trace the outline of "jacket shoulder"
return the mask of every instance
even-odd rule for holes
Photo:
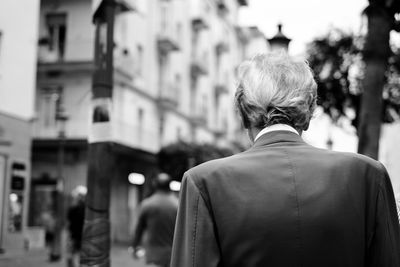
[[[246,151],[234,155],[222,158],[212,160],[205,162],[190,169],[185,173],[184,177],[189,180],[195,183],[196,187],[202,187],[201,184],[208,182],[215,179],[217,173],[221,173],[227,170],[231,170],[235,165],[240,164],[238,160],[240,159],[243,154],[248,151]]]
[[[385,176],[387,176],[387,172],[386,169],[382,163],[367,156],[361,154],[348,152],[340,152],[325,150],[327,154],[330,154],[333,158],[330,160],[336,162],[336,165],[342,166],[344,168],[349,168],[360,171],[360,173],[365,173],[367,177],[371,178],[380,184],[382,183]]]
[[[382,170],[383,166],[380,162],[369,157],[361,154],[356,153],[344,152],[331,152],[334,153],[339,157],[341,157],[345,160],[349,161],[349,162],[362,165],[368,168],[372,168],[375,169],[383,171]]]

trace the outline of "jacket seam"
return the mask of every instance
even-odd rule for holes
[[[196,241],[197,229],[198,211],[199,203],[200,193],[197,197],[196,204],[195,221],[193,232],[193,236],[192,237],[193,241],[192,250],[192,267],[196,266],[195,265],[195,259],[196,245]]]
[[[302,266],[301,261],[301,248],[302,244],[301,237],[301,226],[300,207],[298,197],[298,190],[296,181],[295,176],[294,166],[292,161],[291,160],[287,151],[288,150],[284,150],[286,157],[290,166],[290,170],[294,187],[296,204],[297,214],[297,225],[298,237],[297,235],[298,243],[298,255],[300,262],[299,266]]]
[[[200,198],[201,198],[205,205],[205,207],[213,222],[213,227],[215,234],[216,241],[219,249],[219,252],[222,256],[222,252],[218,233],[219,233],[217,225],[215,221],[215,218],[213,210],[211,205],[210,200],[205,194],[203,191],[206,191],[204,187],[200,184],[196,183],[195,179],[190,179],[190,181],[194,186],[199,194],[198,198],[199,198],[197,202],[199,203]],[[186,175],[188,176],[195,177],[196,175],[192,173],[190,175],[187,171]]]

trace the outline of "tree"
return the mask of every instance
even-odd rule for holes
[[[381,115],[383,111],[384,103],[382,96],[389,59],[391,52],[389,43],[391,30],[397,28],[398,24],[395,19],[395,14],[400,12],[400,5],[399,1],[387,0],[369,0],[369,5],[364,11],[368,20],[368,29],[363,51],[363,59],[365,63],[365,74],[362,82],[363,92],[360,109],[358,127],[358,133],[359,139],[358,152],[376,159],[378,158],[381,121]]]
[[[308,61],[315,74],[318,86],[318,103],[323,109],[332,119],[336,123],[340,123],[340,119],[344,117],[350,117],[353,121],[353,125],[356,125],[357,117],[352,118],[348,111],[352,110],[357,113],[360,93],[359,83],[360,75],[351,75],[351,71],[356,69],[356,65],[360,67],[360,57],[359,38],[350,33],[347,33],[337,29],[333,29],[324,36],[313,41],[309,44],[307,49]]]
[[[181,181],[184,173],[190,168],[200,164],[207,161],[232,155],[237,151],[229,148],[223,148],[210,144],[204,144],[188,143],[181,141],[174,143],[166,146],[161,149],[158,154],[158,164],[161,171],[168,173],[175,180]]]
[[[385,85],[382,89],[380,95],[376,97],[375,101],[381,104],[380,110],[376,108],[368,108],[365,104],[361,107],[364,92],[371,89],[365,87],[367,75],[369,79],[374,78],[376,74],[366,74],[366,63],[363,61],[365,53],[363,49],[364,38],[350,33],[335,29],[324,36],[313,41],[308,46],[308,60],[317,78],[319,99],[318,102],[325,112],[332,118],[333,122],[340,125],[341,119],[345,117],[353,121],[352,123],[356,128],[360,137],[359,148],[360,152],[376,158],[377,154],[376,149],[376,156],[365,152],[364,147],[372,148],[377,143],[367,139],[361,133],[364,129],[359,128],[361,118],[365,119],[365,113],[361,113],[367,108],[375,116],[379,118],[373,122],[381,126],[381,121],[386,122],[392,122],[397,118],[400,111],[400,92],[399,88],[400,58],[399,50],[395,51],[390,51],[388,63],[389,67],[382,79]],[[375,136],[377,142],[380,136]],[[366,123],[371,123],[368,119]]]

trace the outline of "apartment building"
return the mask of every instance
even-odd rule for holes
[[[130,173],[140,173],[146,178],[145,185],[157,173],[156,154],[162,146],[180,140],[202,143],[206,142],[229,146],[240,130],[240,125],[236,122],[232,103],[235,86],[235,69],[243,56],[241,52],[252,37],[238,37],[238,10],[248,2],[244,0],[137,0],[128,2],[134,10],[117,16],[114,29],[114,64],[112,140],[117,154],[117,166],[112,181],[111,207],[112,241],[128,241],[135,219],[136,206],[145,193],[142,186],[129,184],[128,177]],[[40,12],[36,96],[35,108],[37,116],[33,126],[31,203],[29,221],[30,226],[40,225],[40,214],[54,210],[57,185],[63,184],[65,197],[78,185],[85,185],[87,173],[87,146],[94,49],[94,27],[92,23],[93,6],[97,3],[90,0],[41,0]]]
[[[29,188],[30,182],[30,168],[31,148],[30,123],[34,116],[34,102],[36,71],[36,46],[39,9],[39,0],[24,0],[20,1],[0,1],[0,254],[24,249],[24,238],[27,233],[26,223],[27,221]],[[26,9],[30,11],[21,15],[17,15]]]

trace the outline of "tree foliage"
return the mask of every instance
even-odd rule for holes
[[[307,49],[307,59],[316,77],[318,85],[318,104],[323,108],[324,112],[330,116],[335,123],[340,123],[341,119],[345,117],[351,119],[353,126],[358,127],[358,116],[360,109],[360,101],[363,90],[361,83],[363,77],[364,63],[362,57],[363,38],[349,33],[336,29],[331,31],[326,35],[316,39],[309,43]],[[400,112],[400,49],[393,49],[389,61],[389,69],[386,75],[386,85],[383,91],[384,106],[382,116],[383,122],[392,122],[397,119]]]
[[[200,164],[207,161],[232,155],[236,152],[236,149],[223,148],[210,144],[201,144],[189,143],[181,141],[174,143],[166,146],[161,149],[158,154],[158,163],[160,170],[169,174],[175,180],[180,181],[184,173],[190,168]]]

